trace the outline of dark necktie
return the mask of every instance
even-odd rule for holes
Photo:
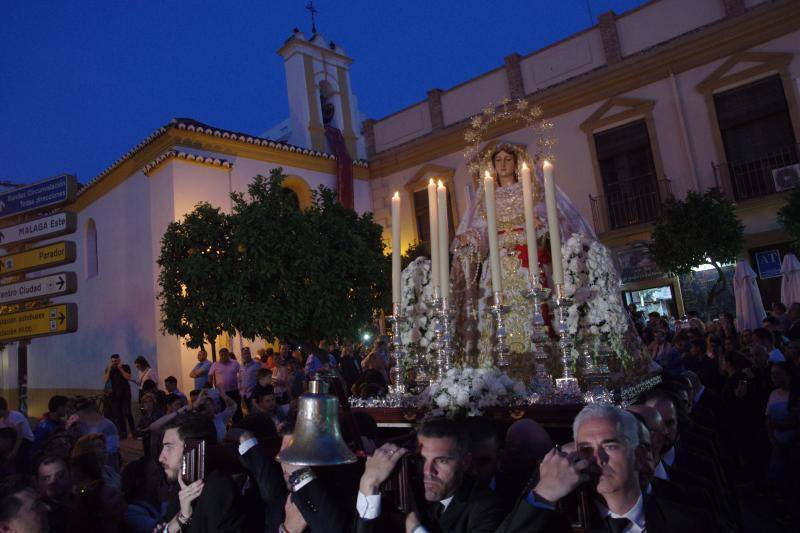
[[[606,520],[608,528],[611,533],[622,533],[631,523],[629,519],[624,517],[620,518],[613,518],[609,515],[607,515]]]
[[[432,515],[433,519],[438,522],[444,511],[445,507],[441,502],[435,502],[437,503],[433,504]]]

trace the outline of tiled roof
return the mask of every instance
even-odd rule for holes
[[[176,158],[217,167],[226,168],[233,168],[233,163],[227,160],[189,153],[173,149],[163,153],[143,167],[144,174],[149,176],[151,171],[169,159]]]
[[[92,179],[83,186],[77,194],[80,195],[93,185],[102,180],[123,163],[130,159],[143,148],[167,132],[171,128],[179,129],[225,139],[230,139],[244,143],[256,145],[332,160],[337,159],[334,155],[281,142],[233,131],[216,128],[188,118],[176,118],[169,123],[159,128],[152,133]],[[366,168],[369,164],[365,159],[353,160],[353,165]]]

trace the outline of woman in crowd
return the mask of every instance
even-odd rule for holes
[[[142,390],[144,387],[144,383],[149,380],[154,382],[157,386],[159,382],[157,371],[149,365],[148,361],[141,355],[135,359],[134,364],[139,372],[137,382],[140,393],[139,395],[141,399]]]
[[[158,406],[156,396],[149,392],[142,395],[140,399],[140,405],[141,413],[137,425],[137,436],[141,437],[145,457],[150,457],[151,448],[151,433],[148,429],[152,423],[161,418],[164,414]]]

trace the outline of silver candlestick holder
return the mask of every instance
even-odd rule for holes
[[[428,309],[428,315],[431,323],[430,326],[434,329],[435,338],[428,346],[428,361],[434,361],[429,378],[429,382],[437,381],[441,378],[438,374],[439,349],[441,336],[443,334],[443,326],[440,325],[440,314],[442,301],[438,287],[434,287],[432,298],[425,299],[424,303]]]
[[[558,343],[561,360],[563,366],[562,377],[556,379],[556,386],[559,392],[563,394],[573,394],[580,395],[580,391],[577,380],[574,376],[571,369],[572,357],[572,341],[569,334],[568,320],[569,308],[575,300],[565,296],[563,284],[559,284],[556,288],[556,292],[557,296],[554,302],[557,314],[559,339]]]
[[[533,309],[531,328],[531,342],[535,373],[532,383],[535,389],[548,396],[552,396],[553,381],[545,366],[549,355],[545,350],[545,344],[550,341],[541,307],[549,301],[552,290],[543,286],[531,276],[531,288],[522,291],[522,295],[531,302]]]
[[[502,294],[500,291],[493,291],[494,303],[490,308],[490,311],[495,319],[495,364],[499,367],[503,368],[509,366],[510,362],[508,358],[509,348],[507,341],[507,331],[505,327],[503,315],[507,313],[508,308],[503,305]]]
[[[542,287],[539,283],[532,280],[530,289],[526,289],[522,291],[522,295],[527,299],[532,302],[533,309],[531,341],[533,348],[533,354],[535,359],[539,361],[543,360],[547,358],[547,354],[543,348],[548,339],[545,329],[545,321],[541,311],[542,305],[548,302],[552,291],[550,288]]]
[[[401,306],[399,302],[394,302],[392,308],[393,314],[387,318],[392,327],[392,355],[395,361],[395,365],[391,371],[391,376],[393,384],[389,392],[395,396],[402,396],[406,391],[404,373],[401,367],[405,357],[400,329],[402,324],[406,321],[406,317],[401,314]]]
[[[437,320],[434,331],[436,336],[437,351],[436,364],[437,379],[441,381],[452,367],[453,352],[452,341],[452,320],[454,316],[449,306],[449,299],[444,297],[439,299],[439,308],[435,309]]]

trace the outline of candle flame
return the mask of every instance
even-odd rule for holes
[[[528,170],[528,166],[526,162],[523,162],[522,165],[522,169],[524,170]]]
[[[439,180],[438,181],[438,187],[444,187],[444,185],[441,179]]]
[[[543,167],[546,168],[552,167],[552,163],[548,160],[546,158],[543,162]]]
[[[434,178],[430,178],[429,181],[429,185],[435,185],[435,181]]]
[[[400,198],[399,195],[399,191],[395,191],[395,192],[392,198],[394,199],[398,199]]]
[[[490,179],[492,179],[491,175],[489,171],[490,170],[485,170],[484,174],[484,178],[485,180]]]

